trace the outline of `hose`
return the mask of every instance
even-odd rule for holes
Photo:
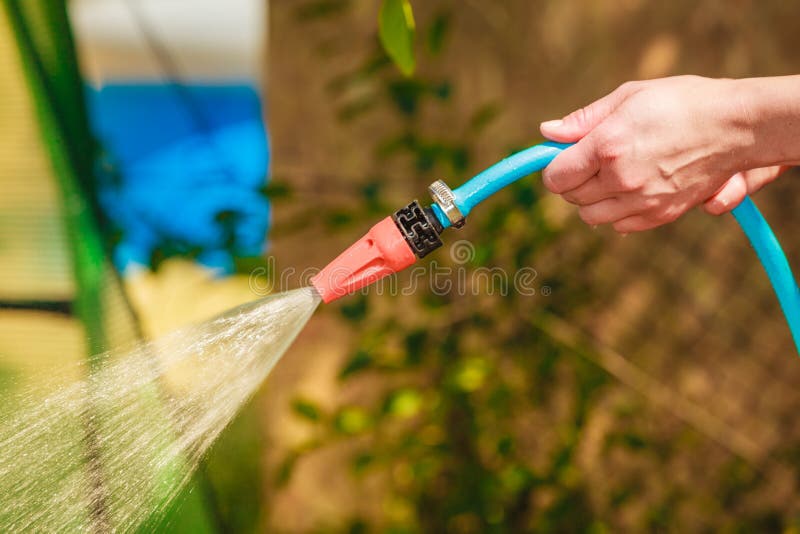
[[[546,142],[518,152],[506,158],[476,175],[453,191],[455,198],[455,203],[465,218],[475,206],[505,187],[518,180],[544,168],[562,151],[571,144]],[[437,218],[444,228],[450,227],[450,221],[438,205],[434,204],[432,208]]]
[[[755,250],[764,268],[776,294],[790,329],[798,354],[800,354],[800,292],[787,259],[775,235],[769,225],[750,198],[746,197],[742,203],[731,211]],[[518,152],[479,173],[453,191],[454,203],[465,218],[475,206],[501,189],[522,178],[543,169],[562,151],[570,145],[552,142],[546,142]],[[450,226],[450,222],[444,212],[436,203],[431,206],[437,219],[445,229]]]
[[[787,259],[778,240],[768,223],[749,196],[731,212],[750,241],[762,264],[774,289],[792,334],[797,350],[800,355],[800,292]]]

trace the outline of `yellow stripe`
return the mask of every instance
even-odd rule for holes
[[[12,31],[4,10],[0,10],[0,299],[67,299],[73,296],[75,290],[69,265],[66,238],[59,210],[58,192],[51,173],[50,164],[39,135],[32,99],[25,82],[23,70]]]

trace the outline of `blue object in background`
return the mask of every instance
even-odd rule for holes
[[[259,95],[250,85],[182,85],[146,83],[106,84],[100,90],[88,89],[88,102],[92,127],[105,152],[105,163],[99,172],[98,188],[101,207],[122,235],[114,251],[115,265],[123,272],[135,265],[149,265],[154,251],[161,247],[199,251],[198,261],[227,274],[234,270],[233,256],[258,256],[264,252],[269,221],[269,205],[263,192],[269,164],[269,151]]]

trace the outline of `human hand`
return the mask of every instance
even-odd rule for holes
[[[673,221],[690,209],[707,201],[706,210],[712,213],[721,213],[735,207],[747,192],[755,190],[778,174],[778,169],[748,171],[758,159],[753,157],[755,134],[749,122],[747,104],[734,80],[719,80],[689,75],[648,81],[626,83],[610,94],[558,121],[549,121],[541,124],[542,135],[554,141],[577,143],[560,153],[542,173],[545,187],[579,207],[579,214],[584,221],[592,225],[611,223],[616,230],[623,233],[646,230]]]

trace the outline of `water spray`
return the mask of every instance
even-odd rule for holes
[[[328,303],[369,285],[384,277],[407,268],[442,245],[441,234],[448,228],[461,228],[474,207],[495,193],[520,179],[543,169],[562,151],[571,145],[562,143],[546,142],[518,152],[488,168],[453,190],[440,180],[428,187],[433,203],[425,207],[414,200],[377,224],[314,277],[312,283],[324,302]],[[753,246],[771,282],[789,326],[797,349],[800,354],[800,292],[785,255],[773,231],[750,198],[746,197],[742,203],[732,212]]]

